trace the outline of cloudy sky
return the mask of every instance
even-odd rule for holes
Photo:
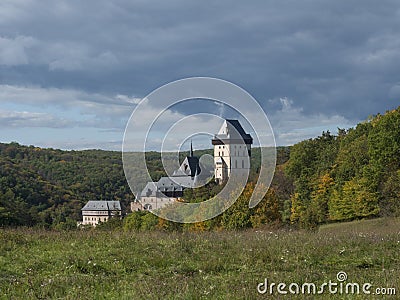
[[[0,142],[16,141],[23,144],[66,149],[80,149],[95,148],[120,150],[125,127],[129,117],[140,100],[155,89],[169,82],[186,77],[207,76],[228,80],[242,87],[255,97],[270,119],[278,145],[289,145],[303,139],[316,136],[324,130],[350,127],[372,115],[400,106],[400,2],[396,0],[368,1],[321,1],[223,1],[133,1],[107,1],[1,0],[0,8]],[[177,119],[193,112],[193,107],[183,106],[175,110],[174,115]]]

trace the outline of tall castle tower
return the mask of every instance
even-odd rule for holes
[[[222,183],[228,179],[232,172],[239,173],[245,171],[249,171],[250,167],[251,145],[253,142],[251,135],[246,133],[238,120],[232,120],[226,119],[219,131],[212,140],[212,144],[214,145],[214,157],[215,179],[217,182]]]

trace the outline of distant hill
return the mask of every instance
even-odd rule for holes
[[[382,216],[400,216],[400,108],[374,116],[350,129],[339,129],[337,135],[324,131],[321,136],[298,143],[291,147],[279,147],[277,153],[277,166],[272,184],[273,189],[278,199],[282,222],[306,228],[315,227],[328,222],[345,221]],[[125,179],[120,152],[97,150],[75,151],[65,151],[54,149],[44,149],[32,146],[23,146],[16,143],[0,144],[0,226],[34,225],[60,227],[75,226],[75,222],[81,218],[80,210],[88,200],[121,200],[124,212],[134,198]],[[146,157],[147,165],[154,181],[165,175],[158,152],[147,152]],[[256,148],[252,150],[250,181],[256,182],[260,164],[260,149]],[[212,149],[195,151],[195,155],[212,154]],[[181,153],[181,160],[188,153]],[[143,170],[132,169],[138,174]]]
[[[66,151],[55,149],[47,149],[31,146],[24,146],[17,143],[0,144],[0,226],[36,225],[43,226],[66,226],[71,225],[81,218],[80,211],[84,204],[90,200],[118,200],[122,202],[124,213],[134,197],[125,179],[120,152],[97,150],[73,151]],[[154,181],[166,175],[161,164],[160,153],[156,152],[147,152],[146,159],[150,174]],[[255,149],[253,163],[255,171],[259,165],[259,150]],[[212,149],[195,151],[195,155],[212,154]],[[181,158],[188,153],[181,153]],[[131,155],[139,155],[138,152]]]
[[[43,149],[31,146],[22,146],[16,143],[0,144],[0,225],[42,225],[46,226],[60,224],[67,222],[71,223],[80,218],[80,210],[87,200],[100,199],[120,200],[125,207],[133,198],[129,188],[126,183],[122,168],[121,153],[116,152],[96,150],[80,151],[64,151],[52,149]]]

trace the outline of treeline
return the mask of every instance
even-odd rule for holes
[[[350,129],[338,129],[337,135],[327,132],[316,138],[303,141],[291,147],[278,147],[277,152],[277,164],[270,190],[259,205],[252,209],[248,209],[248,201],[257,179],[260,166],[260,149],[252,149],[250,181],[237,201],[221,215],[211,220],[196,224],[184,225],[166,221],[148,213],[133,213],[122,221],[112,221],[128,229],[145,230],[157,228],[172,229],[186,228],[199,230],[253,228],[269,224],[284,224],[306,228],[313,228],[325,223],[383,216],[400,216],[400,107],[383,115],[374,116]],[[66,151],[23,146],[16,143],[0,144],[0,226],[40,226],[58,228],[76,228],[76,220],[81,220],[81,209],[88,200],[121,200],[124,214],[129,212],[129,204],[134,198],[125,179],[120,152],[96,150],[78,151]],[[185,191],[185,198],[190,202],[201,202],[218,193],[222,187],[212,183],[199,189]],[[147,152],[146,157],[151,177],[156,180],[165,175],[159,153]],[[195,151],[195,155],[212,154],[212,150]],[[130,172],[139,178],[142,170],[131,168]]]
[[[150,230],[167,230],[178,231],[182,230],[197,231],[219,230],[226,229],[232,230],[247,228],[257,228],[263,226],[275,227],[282,225],[282,221],[281,208],[279,198],[274,188],[270,188],[259,205],[251,209],[249,207],[249,200],[254,190],[255,183],[248,183],[243,192],[235,202],[226,210],[221,214],[209,220],[196,223],[187,223],[183,224],[169,221],[163,218],[159,218],[151,213],[144,211],[134,212],[129,215],[118,225],[125,230],[145,231]],[[100,228],[109,228],[108,224],[104,224]],[[118,224],[115,220],[113,224]],[[168,216],[168,207],[166,213]]]
[[[269,224],[287,225],[303,228],[315,228],[324,223],[388,216],[400,217],[400,107],[383,115],[378,114],[350,129],[338,129],[336,136],[328,131],[316,138],[303,141],[289,148],[278,148],[278,163],[270,190],[259,205],[252,209],[247,208],[259,167],[259,156],[256,151],[252,158],[252,166],[250,182],[235,204],[221,215],[211,220],[195,224],[177,225],[145,213],[130,215],[124,224],[125,228],[132,228],[137,230],[153,228],[186,228],[199,230],[253,228]],[[219,192],[219,187],[211,184],[206,187],[185,191],[185,197],[191,202],[200,202]]]
[[[285,204],[287,216],[292,224],[297,224],[302,227],[310,228],[326,222],[337,221],[343,221],[381,216],[400,216],[400,107],[383,115],[377,115],[349,130],[339,129],[337,135],[333,135],[329,132],[324,132],[320,137],[300,142],[291,148],[290,158],[285,167],[285,174],[294,181],[294,192]]]
[[[121,222],[114,220],[111,226],[114,225],[125,230],[145,231],[150,230],[166,230],[179,231],[183,230],[196,231],[223,230],[236,230],[240,229],[265,227],[272,228],[280,227],[284,225],[289,225],[285,221],[285,209],[284,204],[293,192],[293,182],[284,172],[284,167],[289,158],[290,151],[290,147],[278,147],[276,152],[277,156],[277,164],[273,180],[268,191],[257,206],[253,208],[249,208],[249,201],[255,189],[256,184],[261,163],[261,152],[259,148],[252,149],[251,166],[249,181],[238,198],[231,206],[223,208],[224,212],[216,217],[202,222],[194,223],[179,223],[168,221],[168,214],[174,211],[169,212],[167,207],[164,213],[167,218],[160,218],[151,213],[144,211],[134,212],[130,214]],[[183,198],[187,202],[196,203],[200,203],[209,199],[217,195],[225,186],[210,182],[206,185],[195,189],[185,189]],[[110,228],[110,224],[102,224],[99,229]],[[215,207],[219,211],[220,207]]]
[[[97,150],[73,151],[64,151],[56,149],[45,149],[33,146],[24,146],[17,143],[0,144],[0,226],[35,226],[57,228],[76,228],[76,221],[81,220],[81,208],[90,200],[121,200],[124,215],[129,212],[130,202],[135,199],[130,190],[124,175],[121,156],[121,152]],[[162,176],[166,175],[163,169],[160,153],[156,152],[147,152],[146,161],[151,176],[155,182]],[[255,155],[252,159],[253,168],[252,173],[256,175],[256,169],[259,164],[259,155]],[[194,155],[212,154],[212,150],[197,150]],[[129,172],[134,172],[134,176],[139,178],[142,170],[131,168]],[[181,153],[182,160],[187,153]],[[133,153],[134,157],[141,154]]]
[[[79,151],[64,151],[52,149],[43,149],[32,146],[22,146],[16,143],[0,144],[0,226],[39,226],[61,228],[76,227],[76,221],[81,219],[81,209],[88,200],[120,200],[125,210],[134,198],[126,182],[122,168],[121,153],[117,152],[97,150]]]

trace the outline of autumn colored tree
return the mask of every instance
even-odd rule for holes
[[[378,193],[374,191],[368,186],[368,182],[366,178],[354,178],[344,184],[342,191],[336,191],[329,203],[329,215],[331,220],[350,220],[360,218],[375,216],[379,213],[378,198]]]
[[[317,182],[311,195],[311,201],[309,209],[310,211],[310,220],[309,220],[311,224],[316,225],[321,224],[326,222],[328,217],[328,202],[330,198],[332,186],[335,184],[329,173],[326,173],[319,177]]]
[[[255,228],[265,224],[280,223],[282,219],[281,212],[280,214],[281,209],[280,207],[279,200],[274,189],[270,188],[263,198],[261,202],[254,208],[254,212],[250,217],[250,221],[253,228]]]
[[[223,228],[228,229],[238,229],[247,228],[251,226],[250,217],[250,210],[248,205],[251,195],[252,188],[246,188],[244,192],[240,195],[236,202],[223,213],[221,217],[221,224]]]

